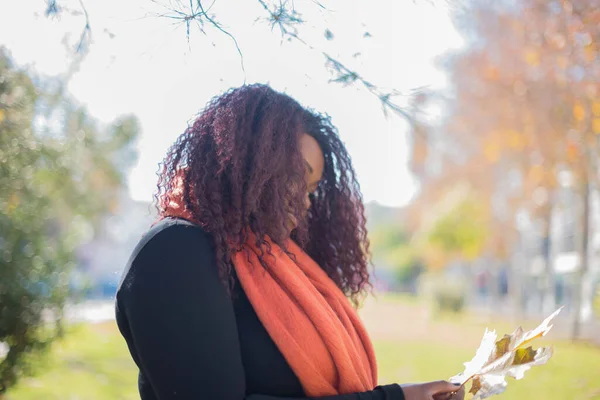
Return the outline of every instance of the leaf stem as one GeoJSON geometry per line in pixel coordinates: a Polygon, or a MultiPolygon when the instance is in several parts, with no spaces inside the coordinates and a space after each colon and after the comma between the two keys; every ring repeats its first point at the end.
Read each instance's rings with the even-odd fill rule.
{"type": "Polygon", "coordinates": [[[474,375],[471,375],[468,379],[464,381],[458,389],[457,391],[461,389],[471,380],[478,375],[476,374],[472,374],[474,375]]]}

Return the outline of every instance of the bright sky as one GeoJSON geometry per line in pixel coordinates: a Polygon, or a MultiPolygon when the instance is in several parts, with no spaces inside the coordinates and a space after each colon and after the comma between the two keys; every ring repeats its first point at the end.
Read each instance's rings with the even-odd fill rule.
{"type": "MultiPolygon", "coordinates": [[[[155,16],[167,10],[149,0],[83,0],[89,12],[93,36],[92,48],[69,85],[70,92],[87,106],[92,115],[107,122],[121,114],[134,113],[140,119],[143,131],[139,143],[139,160],[127,179],[131,195],[134,199],[150,201],[155,188],[157,167],[169,146],[210,98],[229,88],[245,83],[239,56],[230,39],[210,27],[206,27],[207,37],[194,28],[188,44],[184,25],[174,25],[172,20],[155,16]]],[[[255,20],[264,13],[257,1],[216,0],[211,12],[237,37],[244,56],[246,83],[268,83],[278,90],[285,91],[305,105],[331,115],[353,159],[365,200],[393,206],[404,205],[415,192],[415,185],[407,168],[408,150],[406,139],[407,124],[398,117],[385,118],[376,98],[364,90],[328,83],[330,76],[319,53],[298,43],[285,41],[263,21],[255,20]]],[[[407,92],[421,86],[439,87],[445,84],[445,76],[433,65],[437,56],[462,44],[462,40],[453,28],[443,1],[433,6],[426,1],[398,0],[324,0],[330,11],[321,10],[310,0],[295,0],[295,6],[307,22],[299,33],[316,48],[328,51],[378,85],[407,92]],[[326,27],[334,33],[334,39],[328,42],[324,37],[326,27]],[[372,37],[362,38],[367,30],[372,37]]],[[[64,16],[59,21],[44,18],[45,1],[18,1],[0,0],[0,43],[9,48],[17,63],[30,65],[45,74],[60,74],[68,68],[70,58],[62,44],[65,34],[71,32],[71,41],[75,42],[83,27],[83,17],[64,16]]],[[[78,8],[78,1],[64,0],[63,4],[78,8]]],[[[168,4],[170,0],[155,0],[160,4],[168,4]]]]}

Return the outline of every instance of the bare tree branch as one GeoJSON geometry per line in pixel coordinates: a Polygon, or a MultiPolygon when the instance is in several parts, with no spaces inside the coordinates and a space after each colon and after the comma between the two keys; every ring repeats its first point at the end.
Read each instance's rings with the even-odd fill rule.
{"type": "MultiPolygon", "coordinates": [[[[240,57],[241,67],[245,76],[245,71],[243,55],[238,43],[235,37],[221,26],[217,21],[210,17],[204,9],[201,0],[197,0],[197,4],[202,16],[207,20],[215,27],[224,34],[228,36],[234,43],[238,53],[240,57]]],[[[211,6],[214,5],[214,0],[211,6]]]]}
{"type": "Polygon", "coordinates": [[[201,0],[189,0],[189,5],[184,5],[178,1],[176,6],[168,6],[157,0],[150,0],[154,3],[159,4],[165,8],[166,12],[161,14],[157,14],[158,17],[164,17],[178,21],[186,25],[186,36],[189,44],[190,36],[190,26],[193,21],[197,22],[201,32],[206,35],[204,28],[206,22],[231,39],[235,46],[236,50],[240,57],[240,62],[242,70],[245,75],[244,57],[238,42],[234,35],[224,28],[222,24],[208,13],[217,0],[213,0],[209,7],[205,8],[201,0]]]}
{"type": "Polygon", "coordinates": [[[379,87],[370,82],[355,71],[347,67],[338,60],[332,57],[325,52],[322,52],[326,59],[329,68],[333,70],[337,75],[337,77],[331,79],[330,82],[336,82],[348,86],[358,82],[372,94],[376,96],[381,102],[384,114],[387,116],[387,111],[390,110],[406,119],[410,122],[412,122],[412,116],[402,107],[393,101],[394,97],[403,95],[401,92],[394,90],[387,92],[382,91],[379,87]]]}
{"type": "MultiPolygon", "coordinates": [[[[393,100],[403,94],[396,90],[385,91],[365,78],[356,71],[344,65],[341,61],[325,51],[316,48],[299,36],[297,27],[305,23],[301,15],[295,8],[293,0],[281,0],[275,1],[271,4],[268,0],[257,0],[268,15],[257,19],[266,21],[272,29],[278,28],[282,37],[289,41],[295,40],[312,50],[320,53],[324,56],[326,65],[334,75],[330,82],[339,83],[345,86],[359,84],[380,100],[385,116],[389,110],[411,122],[412,118],[409,112],[393,100]]],[[[204,27],[207,23],[231,39],[239,55],[241,67],[245,76],[244,56],[237,40],[216,18],[209,13],[216,2],[215,0],[206,8],[202,0],[189,0],[189,4],[185,4],[180,0],[169,0],[167,5],[164,1],[156,0],[149,0],[156,4],[160,4],[166,11],[155,16],[171,19],[186,26],[186,36],[189,44],[192,23],[196,23],[201,33],[207,35],[204,27]]],[[[76,53],[81,54],[85,53],[91,41],[92,31],[88,12],[82,0],[78,0],[85,19],[85,25],[76,48],[76,53]]],[[[46,16],[57,15],[64,9],[58,4],[59,0],[47,0],[46,16]]],[[[315,5],[321,9],[327,10],[320,0],[312,0],[315,5]]],[[[366,32],[363,37],[371,37],[370,33],[366,32]]],[[[330,33],[329,40],[334,39],[330,33]]]]}
{"type": "Polygon", "coordinates": [[[59,13],[61,9],[58,5],[56,0],[47,0],[47,5],[45,13],[46,17],[55,16],[59,13]]]}
{"type": "Polygon", "coordinates": [[[90,23],[89,15],[85,6],[83,0],[79,0],[79,3],[83,11],[85,19],[85,24],[84,29],[80,37],[80,40],[76,48],[76,53],[80,53],[84,51],[84,47],[87,49],[91,41],[91,35],[92,33],[90,23]]]}
{"type": "MultiPolygon", "coordinates": [[[[280,3],[271,9],[268,5],[265,0],[257,0],[269,15],[266,19],[270,24],[272,29],[278,27],[283,37],[287,37],[296,40],[310,49],[321,53],[325,57],[327,67],[337,75],[329,81],[348,86],[358,83],[365,87],[369,92],[377,97],[381,103],[384,114],[388,116],[388,109],[412,123],[412,117],[405,109],[393,101],[393,98],[403,94],[395,90],[385,92],[376,85],[366,79],[357,72],[346,66],[339,60],[335,58],[328,53],[318,49],[308,43],[299,36],[296,26],[304,23],[300,15],[295,10],[292,3],[291,11],[286,1],[280,1],[280,3]]],[[[324,8],[321,4],[317,2],[320,7],[324,8]]]]}
{"type": "Polygon", "coordinates": [[[258,18],[258,20],[266,20],[271,26],[272,31],[275,27],[279,28],[282,36],[288,35],[290,36],[297,35],[297,31],[296,26],[304,23],[304,21],[299,13],[295,9],[292,2],[291,10],[288,10],[288,1],[280,1],[279,5],[274,5],[272,10],[264,0],[257,0],[262,7],[267,11],[269,17],[262,18],[258,18]]]}
{"type": "Polygon", "coordinates": [[[75,47],[75,53],[81,55],[86,53],[91,42],[92,31],[88,12],[83,0],[79,0],[80,10],[69,9],[64,7],[59,4],[58,0],[47,0],[45,14],[46,17],[59,17],[61,13],[66,12],[73,16],[83,16],[84,18],[85,24],[78,43],[75,47]]]}

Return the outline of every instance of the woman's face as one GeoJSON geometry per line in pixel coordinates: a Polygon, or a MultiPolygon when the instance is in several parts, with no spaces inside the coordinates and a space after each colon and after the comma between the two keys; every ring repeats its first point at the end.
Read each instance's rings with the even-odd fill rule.
{"type": "MultiPolygon", "coordinates": [[[[305,194],[305,205],[307,211],[311,206],[309,195],[317,189],[324,171],[324,158],[322,150],[317,141],[311,136],[307,134],[302,134],[300,141],[300,149],[306,168],[305,177],[307,190],[305,194]]],[[[298,221],[296,217],[290,213],[289,218],[289,226],[291,231],[298,226],[298,221]]]]}
{"type": "Polygon", "coordinates": [[[324,170],[324,156],[321,148],[317,141],[311,136],[307,134],[303,134],[300,139],[301,153],[304,159],[306,166],[306,174],[305,176],[307,188],[307,192],[305,196],[306,208],[310,208],[310,203],[309,194],[315,191],[318,187],[319,183],[322,178],[324,170]]]}

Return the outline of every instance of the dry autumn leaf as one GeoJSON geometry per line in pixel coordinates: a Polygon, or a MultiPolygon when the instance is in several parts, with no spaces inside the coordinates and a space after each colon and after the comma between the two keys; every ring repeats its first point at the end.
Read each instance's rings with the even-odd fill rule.
{"type": "Polygon", "coordinates": [[[561,312],[561,307],[544,320],[537,328],[526,332],[519,326],[511,335],[505,335],[498,340],[495,331],[486,331],[474,358],[465,364],[465,370],[449,380],[465,386],[471,380],[471,386],[469,393],[473,394],[473,400],[482,399],[504,392],[507,385],[506,376],[518,379],[523,378],[525,372],[533,366],[545,364],[552,355],[552,347],[543,347],[535,350],[529,345],[533,340],[546,335],[552,327],[549,323],[561,312]]]}

